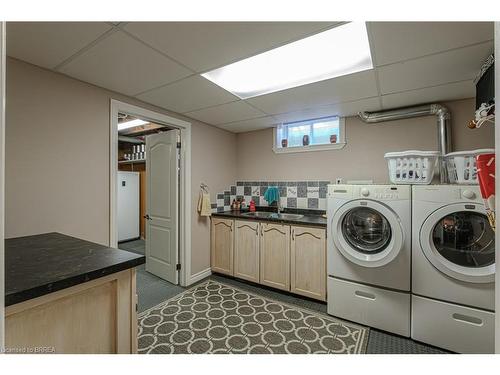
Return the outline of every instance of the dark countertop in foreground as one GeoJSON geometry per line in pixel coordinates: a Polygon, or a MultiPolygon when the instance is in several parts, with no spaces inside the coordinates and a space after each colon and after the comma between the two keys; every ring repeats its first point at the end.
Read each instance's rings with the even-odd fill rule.
{"type": "Polygon", "coordinates": [[[145,257],[140,255],[122,250],[111,248],[87,241],[57,233],[43,234],[9,239],[5,240],[5,305],[8,306],[38,297],[114,273],[135,267],[145,263],[145,257]]]}
{"type": "MultiPolygon", "coordinates": [[[[256,221],[262,221],[279,223],[286,224],[292,224],[314,226],[327,227],[327,219],[319,214],[309,214],[306,212],[307,210],[302,211],[300,210],[285,210],[285,213],[297,213],[305,215],[301,218],[297,219],[265,218],[258,218],[244,215],[244,213],[249,211],[226,211],[222,212],[212,213],[212,216],[217,217],[224,217],[236,219],[240,219],[256,221]]],[[[261,211],[259,208],[257,211],[261,211]]]]}

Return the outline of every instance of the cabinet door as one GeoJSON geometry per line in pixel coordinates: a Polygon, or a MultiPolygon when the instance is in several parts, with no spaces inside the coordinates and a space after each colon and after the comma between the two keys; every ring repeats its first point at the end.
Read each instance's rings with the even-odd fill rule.
{"type": "Polygon", "coordinates": [[[293,226],[291,228],[291,292],[317,299],[326,301],[326,233],[324,229],[293,226]]]}
{"type": "Polygon", "coordinates": [[[235,237],[234,260],[234,276],[257,283],[259,282],[259,222],[243,221],[235,221],[235,237]]]}
{"type": "Polygon", "coordinates": [[[290,226],[284,225],[265,223],[261,223],[260,254],[260,283],[272,287],[289,291],[290,289],[290,226]]]}
{"type": "Polygon", "coordinates": [[[212,218],[211,239],[211,265],[212,271],[229,275],[233,275],[233,254],[234,234],[233,229],[234,223],[232,219],[212,218]]]}

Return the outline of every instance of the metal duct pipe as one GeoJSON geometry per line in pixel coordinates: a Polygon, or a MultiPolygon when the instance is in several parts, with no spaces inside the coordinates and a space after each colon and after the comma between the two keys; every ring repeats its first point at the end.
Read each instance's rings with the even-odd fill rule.
{"type": "MultiPolygon", "coordinates": [[[[442,156],[452,151],[451,138],[450,113],[447,108],[439,104],[428,104],[412,107],[408,107],[376,112],[359,112],[359,116],[365,123],[374,123],[419,117],[424,116],[435,115],[437,118],[438,140],[438,150],[442,156]]],[[[447,182],[447,175],[443,160],[440,160],[440,174],[442,183],[447,182]]]]}

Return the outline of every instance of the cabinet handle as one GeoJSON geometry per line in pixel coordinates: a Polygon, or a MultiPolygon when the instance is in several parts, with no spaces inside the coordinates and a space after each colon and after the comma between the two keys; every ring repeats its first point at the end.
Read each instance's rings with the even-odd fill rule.
{"type": "Polygon", "coordinates": [[[264,225],[262,223],[261,225],[261,236],[263,236],[263,229],[264,225]]]}
{"type": "Polygon", "coordinates": [[[260,235],[259,234],[259,225],[261,224],[257,223],[257,225],[255,229],[256,236],[260,235]]]}
{"type": "Polygon", "coordinates": [[[377,297],[373,294],[362,291],[355,291],[354,294],[358,297],[367,299],[371,300],[375,300],[376,298],[377,297]]]}
{"type": "Polygon", "coordinates": [[[292,230],[292,241],[296,240],[295,239],[295,232],[293,228],[292,230]]]}
{"type": "Polygon", "coordinates": [[[457,313],[453,313],[452,316],[454,320],[478,326],[482,326],[483,325],[483,321],[479,318],[465,315],[457,313]]]}

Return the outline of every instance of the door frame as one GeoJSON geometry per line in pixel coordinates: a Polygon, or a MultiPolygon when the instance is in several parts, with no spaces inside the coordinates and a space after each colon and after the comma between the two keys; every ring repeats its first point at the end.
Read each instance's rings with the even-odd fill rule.
{"type": "Polygon", "coordinates": [[[4,298],[5,289],[4,288],[4,270],[5,266],[4,255],[4,191],[5,181],[4,177],[5,155],[5,105],[6,65],[6,40],[5,35],[6,33],[5,22],[0,22],[0,354],[3,353],[4,343],[5,321],[4,298]]]}
{"type": "Polygon", "coordinates": [[[118,229],[117,224],[117,197],[118,149],[118,114],[123,113],[169,126],[180,130],[181,136],[180,166],[179,211],[179,258],[181,265],[181,269],[179,275],[180,286],[188,286],[190,282],[191,272],[191,123],[157,112],[117,100],[111,98],[110,105],[110,218],[110,224],[109,247],[117,247],[118,243],[117,238],[118,229]]]}

